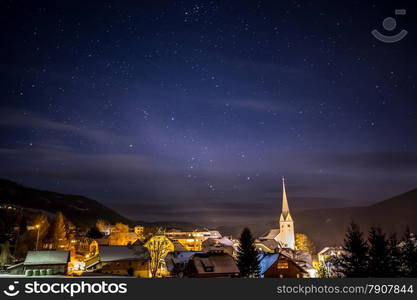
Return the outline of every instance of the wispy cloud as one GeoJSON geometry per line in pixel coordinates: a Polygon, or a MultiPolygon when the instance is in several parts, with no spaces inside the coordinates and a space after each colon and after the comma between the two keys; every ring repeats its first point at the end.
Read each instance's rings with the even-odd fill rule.
{"type": "Polygon", "coordinates": [[[48,119],[42,116],[32,112],[6,108],[0,108],[0,126],[25,129],[40,129],[61,132],[68,132],[89,138],[98,142],[108,142],[109,140],[116,141],[122,141],[128,142],[128,138],[109,131],[95,129],[84,126],[79,126],[65,122],[61,122],[48,119]]]}
{"type": "Polygon", "coordinates": [[[335,153],[318,155],[317,159],[314,162],[321,165],[331,166],[336,169],[339,168],[350,170],[365,170],[368,172],[378,172],[382,171],[397,172],[414,172],[417,168],[417,153],[413,152],[359,152],[357,153],[335,153]]]}
{"type": "Polygon", "coordinates": [[[158,166],[150,157],[139,154],[102,154],[80,153],[68,147],[56,146],[58,145],[40,145],[30,149],[8,148],[0,148],[0,153],[3,157],[7,156],[13,160],[23,162],[15,166],[18,168],[21,166],[26,167],[28,171],[37,169],[43,171],[47,174],[58,177],[77,180],[87,180],[116,179],[121,177],[138,176],[139,173],[148,172],[156,172],[161,170],[161,166],[158,166]]]}

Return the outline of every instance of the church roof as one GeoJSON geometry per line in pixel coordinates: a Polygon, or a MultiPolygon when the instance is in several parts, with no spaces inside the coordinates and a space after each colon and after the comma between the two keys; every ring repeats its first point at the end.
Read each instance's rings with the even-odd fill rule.
{"type": "Polygon", "coordinates": [[[285,180],[286,179],[282,178],[282,211],[280,219],[280,221],[292,221],[292,218],[290,214],[287,196],[286,193],[285,184],[285,180]]]}
{"type": "Polygon", "coordinates": [[[271,240],[275,239],[278,235],[280,231],[279,229],[270,229],[269,232],[266,233],[262,236],[258,238],[261,240],[271,240]]]}
{"type": "Polygon", "coordinates": [[[266,239],[268,240],[263,240],[256,242],[256,244],[259,248],[260,245],[262,245],[266,248],[267,248],[272,251],[273,251],[280,248],[280,244],[274,239],[266,239]]]}

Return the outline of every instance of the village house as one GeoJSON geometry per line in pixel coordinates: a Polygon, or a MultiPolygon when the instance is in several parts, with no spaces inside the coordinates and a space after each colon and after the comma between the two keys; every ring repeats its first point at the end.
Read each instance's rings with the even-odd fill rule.
{"type": "Polygon", "coordinates": [[[135,234],[140,238],[138,239],[144,239],[144,228],[145,230],[144,226],[134,226],[133,230],[135,234]]]}
{"type": "Polygon", "coordinates": [[[82,237],[82,238],[71,240],[71,246],[70,251],[71,255],[70,260],[70,265],[75,275],[81,275],[83,272],[88,270],[95,264],[99,261],[98,253],[99,249],[98,248],[99,246],[96,240],[90,238],[82,237]]]}
{"type": "Polygon", "coordinates": [[[96,240],[89,238],[84,237],[84,238],[77,239],[72,242],[71,245],[73,248],[76,254],[87,257],[87,258],[93,256],[98,253],[98,244],[96,240]]]}
{"type": "Polygon", "coordinates": [[[99,246],[99,253],[100,261],[96,268],[99,272],[107,274],[140,277],[149,278],[149,259],[150,259],[148,250],[140,244],[136,244],[132,246],[99,246]]]}
{"type": "Polygon", "coordinates": [[[230,239],[226,237],[224,237],[217,239],[209,238],[202,242],[202,250],[206,252],[218,251],[222,251],[232,256],[232,257],[236,258],[238,250],[237,245],[230,239]]]}
{"type": "Polygon", "coordinates": [[[339,272],[340,266],[338,262],[342,255],[348,253],[340,246],[333,246],[329,247],[325,247],[317,254],[318,258],[319,264],[318,268],[324,268],[328,276],[333,277],[339,277],[339,272]]]}
{"type": "Polygon", "coordinates": [[[315,267],[314,266],[313,257],[311,253],[307,251],[303,250],[283,249],[279,252],[288,257],[296,263],[305,270],[308,274],[310,278],[314,278],[317,277],[317,271],[315,267]]]}
{"type": "MultiPolygon", "coordinates": [[[[276,253],[277,253],[280,251],[280,247],[281,248],[279,244],[275,239],[271,238],[267,238],[263,239],[264,238],[257,238],[254,243],[256,248],[259,252],[276,253]]],[[[273,236],[272,234],[271,237],[273,236]]]]}
{"type": "Polygon", "coordinates": [[[222,237],[220,233],[214,230],[192,231],[186,231],[172,230],[165,233],[167,237],[174,241],[176,241],[180,243],[184,246],[186,250],[191,251],[202,251],[202,243],[209,238],[214,239],[219,239],[222,237]]]}
{"type": "Polygon", "coordinates": [[[189,261],[195,254],[199,253],[203,253],[204,252],[186,251],[172,251],[174,252],[169,252],[165,257],[164,259],[166,268],[169,273],[169,277],[174,277],[181,278],[185,276],[186,275],[187,267],[189,261]]]}
{"type": "Polygon", "coordinates": [[[69,267],[70,259],[70,251],[29,251],[26,256],[25,261],[19,264],[10,267],[9,270],[10,274],[23,274],[27,276],[59,275],[64,275],[71,274],[73,270],[69,267]]]}
{"type": "Polygon", "coordinates": [[[307,271],[287,256],[283,254],[277,253],[260,253],[258,257],[260,264],[260,271],[259,273],[260,277],[271,278],[305,278],[309,277],[307,271]]]}
{"type": "Polygon", "coordinates": [[[189,260],[187,267],[187,277],[200,278],[224,278],[239,277],[239,270],[233,257],[221,251],[217,252],[197,253],[189,260]]]}
{"type": "Polygon", "coordinates": [[[332,258],[337,258],[341,256],[342,254],[346,253],[341,246],[337,246],[339,247],[325,247],[320,251],[317,253],[319,262],[324,264],[332,258]]]}

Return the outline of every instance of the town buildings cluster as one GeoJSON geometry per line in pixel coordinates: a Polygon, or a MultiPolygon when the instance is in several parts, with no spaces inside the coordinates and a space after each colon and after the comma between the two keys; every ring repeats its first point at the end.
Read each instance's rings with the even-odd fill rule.
{"type": "MultiPolygon", "coordinates": [[[[11,275],[34,276],[86,276],[90,275],[119,276],[131,276],[147,278],[162,277],[195,277],[200,278],[239,277],[239,269],[236,262],[239,250],[239,241],[229,236],[223,236],[219,231],[206,229],[190,231],[183,231],[175,229],[147,228],[141,225],[130,227],[121,223],[112,225],[99,220],[95,227],[88,231],[78,230],[73,224],[66,224],[62,213],[55,216],[55,227],[53,237],[39,241],[39,236],[42,232],[42,223],[27,225],[27,229],[36,233],[37,237],[34,247],[29,247],[24,258],[19,261],[4,249],[0,255],[7,264],[3,271],[11,275]],[[59,229],[67,226],[67,231],[59,229]]],[[[258,252],[259,270],[259,277],[298,278],[317,277],[317,272],[322,266],[331,267],[327,262],[329,257],[342,254],[342,249],[337,247],[323,249],[318,256],[314,254],[312,249],[301,249],[297,244],[297,236],[294,231],[294,221],[290,213],[289,206],[283,179],[282,209],[277,226],[255,240],[254,244],[258,252]]],[[[9,206],[2,209],[15,209],[9,206]]]]}

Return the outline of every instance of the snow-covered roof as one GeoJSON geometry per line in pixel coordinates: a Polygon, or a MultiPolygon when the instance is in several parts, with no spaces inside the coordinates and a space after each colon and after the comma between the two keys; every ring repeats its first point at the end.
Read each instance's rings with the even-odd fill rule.
{"type": "Polygon", "coordinates": [[[218,239],[210,238],[206,239],[202,244],[203,244],[203,248],[207,250],[208,249],[211,247],[222,247],[220,246],[227,247],[232,247],[236,252],[237,250],[237,248],[235,244],[230,239],[226,237],[223,237],[218,239]]]}
{"type": "Polygon", "coordinates": [[[228,246],[235,247],[234,243],[230,239],[226,237],[221,237],[223,238],[218,239],[218,242],[223,245],[228,246]]]}
{"type": "Polygon", "coordinates": [[[195,254],[200,253],[204,253],[200,251],[174,251],[176,252],[172,252],[168,253],[164,259],[166,263],[166,265],[169,271],[173,270],[175,265],[180,264],[186,264],[195,254]]]}
{"type": "Polygon", "coordinates": [[[145,260],[149,258],[149,252],[144,247],[138,248],[140,247],[117,246],[99,246],[99,251],[100,261],[105,262],[119,261],[130,260],[145,260]]]}
{"type": "Polygon", "coordinates": [[[323,248],[319,253],[318,251],[318,255],[322,255],[331,254],[331,255],[335,253],[342,252],[343,250],[344,249],[340,246],[336,246],[338,247],[331,246],[333,247],[327,247],[323,248]]]}
{"type": "Polygon", "coordinates": [[[239,270],[234,259],[230,255],[223,253],[200,253],[194,255],[191,261],[194,263],[194,267],[198,274],[238,274],[239,270]]]}
{"type": "Polygon", "coordinates": [[[257,246],[262,245],[267,248],[271,250],[276,250],[274,249],[280,248],[280,245],[276,240],[272,239],[268,239],[264,240],[256,241],[256,243],[255,243],[257,246]]]}
{"type": "Polygon", "coordinates": [[[178,252],[172,253],[172,258],[175,263],[184,263],[188,262],[189,259],[192,258],[193,255],[197,253],[204,253],[200,251],[181,251],[183,252],[178,252]]]}
{"type": "Polygon", "coordinates": [[[70,251],[29,251],[24,262],[24,265],[45,265],[62,264],[66,264],[69,260],[70,251]]]}
{"type": "Polygon", "coordinates": [[[278,253],[262,253],[258,255],[259,265],[260,267],[259,274],[262,275],[279,259],[280,254],[278,253]]]}
{"type": "Polygon", "coordinates": [[[275,239],[275,237],[277,237],[280,231],[279,229],[270,229],[270,231],[265,234],[264,235],[264,236],[259,237],[260,240],[275,239]]]}

